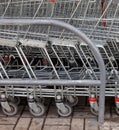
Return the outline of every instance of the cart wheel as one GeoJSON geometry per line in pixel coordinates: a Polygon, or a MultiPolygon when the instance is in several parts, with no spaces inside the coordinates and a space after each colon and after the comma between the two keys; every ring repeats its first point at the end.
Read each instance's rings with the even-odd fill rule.
{"type": "Polygon", "coordinates": [[[9,102],[9,105],[11,109],[11,111],[8,111],[2,107],[2,110],[5,115],[9,116],[13,116],[17,114],[18,110],[18,109],[17,105],[11,102],[9,102]]]}
{"type": "Polygon", "coordinates": [[[20,97],[11,97],[7,99],[9,100],[8,101],[13,103],[17,105],[19,105],[21,100],[20,101],[20,97]]]}
{"type": "Polygon", "coordinates": [[[39,112],[37,112],[30,108],[29,110],[32,115],[36,117],[39,117],[44,115],[45,111],[45,106],[41,103],[37,103],[38,111],[39,112]]]}
{"type": "Polygon", "coordinates": [[[78,97],[73,97],[74,99],[74,101],[72,102],[68,100],[68,104],[69,103],[71,107],[76,106],[78,103],[78,97]]]}
{"type": "Polygon", "coordinates": [[[67,117],[71,115],[72,111],[72,107],[70,105],[66,104],[64,104],[64,105],[66,109],[65,111],[60,110],[59,108],[58,110],[58,114],[63,117],[67,117]]]}
{"type": "Polygon", "coordinates": [[[45,102],[45,98],[37,98],[35,99],[37,103],[41,102],[39,103],[44,103],[45,102]]]}
{"type": "Polygon", "coordinates": [[[117,115],[119,115],[119,108],[115,107],[115,112],[116,110],[117,115]]]}
{"type": "Polygon", "coordinates": [[[95,109],[91,107],[90,110],[93,115],[98,116],[98,111],[95,111],[95,109]]]}

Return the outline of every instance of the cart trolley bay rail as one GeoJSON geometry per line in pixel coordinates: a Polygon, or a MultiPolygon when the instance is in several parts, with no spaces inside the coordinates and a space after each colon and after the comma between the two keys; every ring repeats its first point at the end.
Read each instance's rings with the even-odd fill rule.
{"type": "Polygon", "coordinates": [[[119,51],[119,0],[42,0],[1,0],[0,5],[0,67],[1,71],[0,75],[1,79],[0,82],[1,86],[0,90],[2,111],[7,115],[12,116],[17,113],[17,106],[14,101],[19,100],[19,97],[26,97],[28,100],[29,111],[35,116],[42,116],[45,112],[45,107],[43,104],[42,99],[49,97],[53,97],[55,99],[58,110],[58,114],[62,116],[69,116],[72,111],[72,107],[78,103],[78,96],[88,96],[91,108],[91,112],[96,115],[99,113],[99,122],[102,123],[104,119],[104,104],[105,96],[110,96],[114,97],[116,106],[115,110],[119,115],[119,85],[118,81],[119,75],[119,59],[118,55],[119,51]],[[106,77],[106,89],[105,86],[105,75],[106,77]],[[99,106],[98,103],[98,96],[99,98],[99,106]]]}

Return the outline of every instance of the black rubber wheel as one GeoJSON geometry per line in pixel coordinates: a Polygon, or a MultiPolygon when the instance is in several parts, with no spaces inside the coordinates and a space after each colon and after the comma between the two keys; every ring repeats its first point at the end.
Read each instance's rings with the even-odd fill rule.
{"type": "Polygon", "coordinates": [[[98,116],[98,111],[95,111],[95,109],[91,107],[90,110],[93,115],[98,116]]]}
{"type": "Polygon", "coordinates": [[[119,115],[119,108],[115,107],[116,114],[119,115]]]}
{"type": "Polygon", "coordinates": [[[42,103],[42,105],[45,101],[45,98],[37,98],[34,100],[38,103],[42,103]]]}
{"type": "Polygon", "coordinates": [[[37,117],[43,116],[45,112],[45,106],[41,103],[37,103],[38,111],[39,112],[34,111],[33,109],[29,108],[30,113],[34,116],[37,117]]]}
{"type": "Polygon", "coordinates": [[[17,105],[19,105],[21,100],[20,101],[20,97],[10,97],[9,96],[8,101],[13,103],[17,105]]]}
{"type": "Polygon", "coordinates": [[[11,111],[8,111],[2,107],[2,110],[5,115],[9,116],[13,116],[17,114],[18,110],[18,108],[16,104],[9,102],[9,105],[11,109],[11,111]]]}
{"type": "Polygon", "coordinates": [[[77,105],[78,103],[78,97],[73,97],[74,99],[74,101],[72,102],[68,100],[67,100],[70,106],[72,107],[77,105]]]}
{"type": "Polygon", "coordinates": [[[71,115],[72,111],[72,107],[68,104],[64,104],[64,105],[66,109],[67,110],[63,111],[59,109],[58,110],[58,114],[63,117],[67,117],[71,115]]]}

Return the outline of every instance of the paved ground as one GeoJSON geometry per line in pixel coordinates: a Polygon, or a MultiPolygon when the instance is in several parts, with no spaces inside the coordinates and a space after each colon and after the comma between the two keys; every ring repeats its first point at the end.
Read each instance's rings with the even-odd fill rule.
{"type": "Polygon", "coordinates": [[[79,103],[73,110],[73,112],[71,116],[66,118],[59,117],[57,114],[57,110],[53,102],[51,101],[49,101],[49,105],[47,105],[47,111],[45,115],[41,118],[35,118],[29,113],[28,108],[26,105],[21,104],[19,107],[19,112],[16,116],[12,117],[8,117],[2,114],[1,110],[0,113],[0,130],[119,130],[119,117],[115,114],[113,106],[111,102],[112,100],[110,99],[106,102],[108,102],[106,105],[105,122],[104,124],[100,129],[97,125],[97,117],[96,117],[92,115],[88,106],[87,100],[85,100],[81,98],[79,98],[79,103]]]}

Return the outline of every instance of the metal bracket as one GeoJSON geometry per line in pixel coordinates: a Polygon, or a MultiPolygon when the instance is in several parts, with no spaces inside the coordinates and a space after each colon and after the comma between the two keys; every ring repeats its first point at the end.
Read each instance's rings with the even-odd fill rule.
{"type": "Polygon", "coordinates": [[[3,93],[1,96],[1,101],[0,101],[2,108],[3,108],[7,111],[10,112],[11,111],[11,107],[10,107],[5,95],[3,93]]]}
{"type": "Polygon", "coordinates": [[[28,102],[28,104],[30,108],[31,109],[35,112],[39,112],[39,110],[35,102],[36,101],[32,102],[28,102]]]}
{"type": "Polygon", "coordinates": [[[67,100],[71,103],[72,103],[76,100],[72,97],[74,96],[69,95],[68,97],[67,95],[67,100]]]}
{"type": "Polygon", "coordinates": [[[90,103],[90,105],[94,110],[98,112],[99,108],[97,102],[93,102],[95,103],[90,103]]]}
{"type": "Polygon", "coordinates": [[[67,110],[63,102],[59,102],[61,103],[56,103],[57,108],[60,110],[65,113],[67,110]]]}
{"type": "Polygon", "coordinates": [[[117,95],[115,99],[115,104],[117,109],[118,108],[119,110],[119,95],[117,95]]]}
{"type": "Polygon", "coordinates": [[[98,112],[99,111],[99,107],[97,101],[97,99],[96,99],[94,94],[93,93],[89,99],[89,101],[91,108],[92,108],[96,111],[98,112]]]}
{"type": "Polygon", "coordinates": [[[8,102],[6,100],[5,102],[1,102],[1,106],[7,111],[10,112],[11,111],[11,107],[10,107],[8,102]]]}
{"type": "Polygon", "coordinates": [[[35,101],[32,95],[30,95],[28,99],[28,105],[30,108],[31,109],[35,112],[38,112],[39,110],[35,101]]]}

